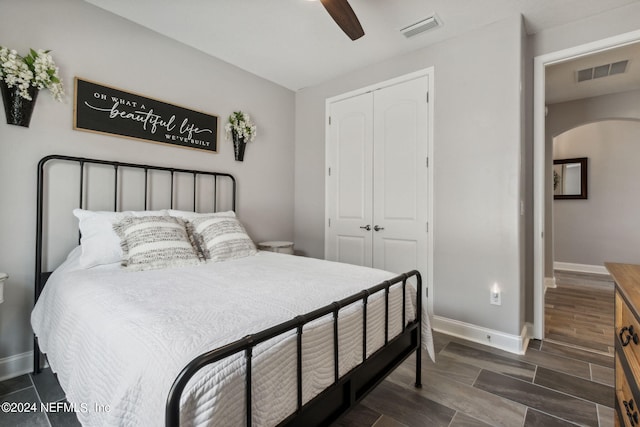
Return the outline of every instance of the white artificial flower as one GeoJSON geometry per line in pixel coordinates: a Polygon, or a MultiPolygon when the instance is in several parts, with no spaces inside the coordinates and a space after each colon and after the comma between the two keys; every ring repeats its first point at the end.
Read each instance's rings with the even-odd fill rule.
{"type": "Polygon", "coordinates": [[[251,121],[249,115],[241,111],[237,111],[232,113],[229,117],[228,122],[225,126],[226,135],[227,139],[235,137],[239,138],[247,142],[253,141],[255,139],[257,128],[251,121]]]}
{"type": "Polygon", "coordinates": [[[58,73],[59,71],[52,58],[47,51],[40,49],[36,51],[31,49],[29,55],[22,57],[16,51],[0,46],[0,80],[4,81],[8,87],[18,86],[20,96],[31,101],[31,97],[28,92],[29,87],[34,87],[38,89],[49,89],[55,100],[62,101],[64,97],[64,89],[58,73]]]}

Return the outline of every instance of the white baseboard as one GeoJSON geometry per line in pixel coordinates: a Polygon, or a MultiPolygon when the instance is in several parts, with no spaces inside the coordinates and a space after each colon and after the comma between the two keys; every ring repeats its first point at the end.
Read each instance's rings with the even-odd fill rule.
{"type": "Polygon", "coordinates": [[[33,366],[33,351],[23,353],[0,359],[0,381],[2,381],[32,372],[33,366]]]}
{"type": "Polygon", "coordinates": [[[545,285],[544,291],[546,295],[546,290],[549,288],[557,288],[557,285],[555,277],[545,277],[544,282],[544,287],[545,285]]]}
{"type": "Polygon", "coordinates": [[[528,327],[526,323],[520,335],[514,335],[451,319],[440,316],[433,316],[432,328],[437,331],[443,333],[486,345],[513,353],[520,354],[524,354],[528,345],[529,338],[528,327]]]}
{"type": "Polygon", "coordinates": [[[607,270],[604,266],[596,265],[590,265],[570,263],[560,262],[554,262],[554,269],[559,270],[577,272],[595,274],[609,275],[607,270]]]}

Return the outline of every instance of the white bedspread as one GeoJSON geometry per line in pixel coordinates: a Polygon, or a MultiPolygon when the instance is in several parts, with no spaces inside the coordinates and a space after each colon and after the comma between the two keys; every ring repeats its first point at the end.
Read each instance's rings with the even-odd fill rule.
{"type": "MultiPolygon", "coordinates": [[[[318,308],[391,278],[394,274],[374,269],[268,252],[261,252],[256,256],[195,267],[127,273],[116,266],[80,270],[73,254],[50,278],[32,314],[32,326],[52,369],[56,373],[69,401],[77,406],[79,420],[86,426],[164,426],[164,409],[169,389],[180,370],[197,355],[318,308]]],[[[238,355],[204,369],[190,381],[182,397],[182,426],[244,425],[244,356],[238,355]]],[[[296,339],[281,336],[255,348],[253,362],[253,426],[275,425],[296,409],[296,339]]],[[[303,335],[303,401],[308,401],[333,382],[334,370],[332,341],[333,327],[329,316],[305,327],[303,335]]],[[[340,376],[362,361],[362,321],[361,304],[357,303],[339,312],[340,376]]],[[[371,354],[384,343],[384,303],[380,292],[368,305],[367,353],[371,354]]],[[[401,331],[401,287],[395,286],[390,293],[390,338],[401,331]]],[[[429,323],[423,326],[423,347],[433,349],[429,323]]],[[[410,300],[406,306],[406,322],[415,318],[414,306],[410,300]]],[[[413,287],[408,287],[407,298],[414,295],[413,287]]]]}

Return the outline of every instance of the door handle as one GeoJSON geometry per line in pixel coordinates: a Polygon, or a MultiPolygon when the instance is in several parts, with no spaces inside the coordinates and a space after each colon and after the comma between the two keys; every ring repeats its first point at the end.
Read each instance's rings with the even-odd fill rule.
{"type": "Polygon", "coordinates": [[[376,226],[375,224],[374,229],[376,232],[379,231],[384,230],[384,227],[381,227],[377,225],[376,226]]]}
{"type": "Polygon", "coordinates": [[[371,228],[369,224],[365,225],[367,226],[361,226],[358,228],[368,231],[372,230],[371,229],[371,228]]]}

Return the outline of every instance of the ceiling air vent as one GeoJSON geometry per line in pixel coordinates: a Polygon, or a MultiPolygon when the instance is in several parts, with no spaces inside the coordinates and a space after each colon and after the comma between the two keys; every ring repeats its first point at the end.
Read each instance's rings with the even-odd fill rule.
{"type": "Polygon", "coordinates": [[[399,31],[407,38],[412,37],[429,30],[441,26],[441,22],[439,18],[434,14],[429,17],[406,27],[399,31]]]}
{"type": "Polygon", "coordinates": [[[628,64],[628,60],[624,60],[613,63],[580,70],[577,73],[577,81],[580,82],[609,76],[624,73],[628,64]]]}

